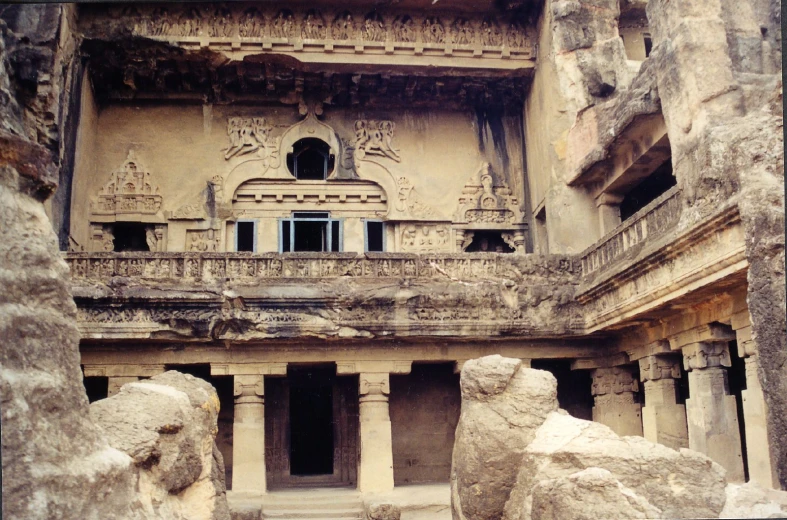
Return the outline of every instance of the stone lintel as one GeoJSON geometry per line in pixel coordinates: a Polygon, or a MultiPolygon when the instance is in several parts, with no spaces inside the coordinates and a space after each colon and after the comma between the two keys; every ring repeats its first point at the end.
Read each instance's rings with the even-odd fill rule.
{"type": "Polygon", "coordinates": [[[670,346],[672,350],[679,350],[690,344],[694,344],[703,342],[707,343],[720,342],[724,343],[735,340],[735,335],[731,327],[720,323],[709,323],[679,333],[669,337],[670,346]]]}
{"type": "Polygon", "coordinates": [[[747,308],[743,310],[735,313],[731,317],[731,325],[733,330],[737,331],[742,328],[751,327],[751,319],[750,314],[747,308]]]}
{"type": "Polygon", "coordinates": [[[625,349],[625,351],[631,361],[636,361],[651,356],[671,352],[670,343],[666,340],[662,339],[643,345],[630,347],[625,349]]]}
{"type": "Polygon", "coordinates": [[[287,372],[287,362],[271,362],[267,363],[247,363],[211,364],[211,376],[242,375],[258,375],[281,376],[286,376],[287,372]]]}
{"type": "Polygon", "coordinates": [[[590,358],[582,358],[572,361],[571,366],[571,370],[581,370],[607,368],[628,364],[630,362],[628,354],[624,352],[619,353],[604,357],[590,358]]]}
{"type": "Polygon", "coordinates": [[[337,367],[336,371],[337,375],[344,375],[366,373],[406,374],[411,373],[412,361],[395,360],[364,360],[362,361],[340,361],[336,363],[337,367]]]}
{"type": "Polygon", "coordinates": [[[116,365],[84,365],[84,377],[151,377],[164,372],[166,367],[162,364],[142,365],[131,365],[120,364],[116,365]]]}

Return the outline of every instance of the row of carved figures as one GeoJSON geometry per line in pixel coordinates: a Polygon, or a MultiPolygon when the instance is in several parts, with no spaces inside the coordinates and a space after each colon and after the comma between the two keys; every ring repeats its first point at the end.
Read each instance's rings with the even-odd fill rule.
{"type": "Polygon", "coordinates": [[[136,31],[139,35],[228,38],[237,36],[244,38],[295,38],[325,40],[360,40],[378,42],[420,42],[434,44],[478,45],[497,47],[505,45],[511,48],[527,47],[528,41],[523,29],[518,23],[504,24],[505,31],[494,17],[489,17],[479,20],[458,17],[451,23],[444,23],[439,16],[416,17],[404,14],[386,18],[376,11],[357,16],[349,11],[342,11],[335,15],[329,24],[320,9],[310,9],[298,15],[287,7],[267,16],[255,7],[237,12],[225,6],[212,9],[200,9],[201,6],[185,5],[182,13],[171,12],[167,6],[156,7],[152,12],[142,12],[134,6],[128,8],[123,16],[137,19],[136,31]]]}

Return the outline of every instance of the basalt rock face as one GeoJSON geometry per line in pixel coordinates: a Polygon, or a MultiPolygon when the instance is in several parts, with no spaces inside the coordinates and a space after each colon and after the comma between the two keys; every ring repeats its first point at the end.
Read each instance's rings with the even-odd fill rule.
{"type": "Polygon", "coordinates": [[[205,381],[176,372],[170,371],[147,380],[124,385],[118,394],[90,405],[90,416],[106,433],[111,446],[127,454],[132,458],[140,492],[138,499],[144,518],[160,518],[199,520],[226,520],[230,518],[226,498],[223,460],[215,444],[219,403],[215,389],[205,381]]]}
{"type": "Polygon", "coordinates": [[[538,428],[550,412],[557,409],[557,382],[551,373],[522,367],[522,361],[494,355],[467,362],[462,369],[461,378],[462,408],[456,434],[452,465],[452,510],[454,519],[483,520],[500,518],[509,493],[515,482],[524,449],[533,439],[538,428]]]}

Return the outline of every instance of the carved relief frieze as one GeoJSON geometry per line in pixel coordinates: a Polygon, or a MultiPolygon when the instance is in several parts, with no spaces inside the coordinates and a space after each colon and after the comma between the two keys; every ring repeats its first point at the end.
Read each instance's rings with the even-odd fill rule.
{"type": "Polygon", "coordinates": [[[510,228],[523,223],[523,215],[518,200],[504,181],[497,181],[488,163],[484,163],[481,168],[466,184],[459,199],[458,208],[454,222],[480,225],[475,227],[510,228]]]}
{"type": "Polygon", "coordinates": [[[452,250],[451,239],[451,229],[449,225],[434,225],[408,224],[402,226],[401,234],[400,247],[403,252],[448,252],[452,250]]]}
{"type": "Polygon", "coordinates": [[[94,198],[91,207],[93,215],[147,214],[149,215],[158,213],[161,208],[163,200],[158,188],[152,184],[151,175],[139,161],[132,149],[124,163],[118,170],[111,173],[109,180],[94,198]]]}
{"type": "Polygon", "coordinates": [[[397,177],[397,200],[395,204],[397,211],[411,215],[412,217],[426,219],[437,217],[436,211],[430,206],[418,195],[409,179],[403,176],[397,177]]]}
{"type": "Polygon", "coordinates": [[[278,151],[277,140],[271,135],[272,125],[263,117],[229,117],[227,131],[229,143],[224,155],[225,160],[250,154],[254,154],[255,157],[269,160],[275,168],[278,164],[278,151]]]}
{"type": "Polygon", "coordinates": [[[140,7],[128,12],[126,16],[135,19],[134,29],[136,34],[170,40],[179,40],[183,44],[222,44],[232,40],[270,50],[279,47],[286,52],[300,52],[308,45],[310,51],[343,52],[354,54],[370,51],[379,53],[380,47],[385,46],[387,53],[405,53],[416,56],[422,55],[425,48],[443,49],[442,56],[449,59],[453,56],[476,57],[486,59],[533,59],[533,46],[527,30],[516,23],[504,24],[504,30],[494,18],[477,19],[465,16],[452,16],[448,11],[439,14],[408,12],[357,11],[341,7],[334,11],[324,13],[315,8],[244,6],[220,4],[216,7],[192,5],[177,7],[140,7]]]}
{"type": "Polygon", "coordinates": [[[393,121],[356,120],[354,126],[355,135],[351,146],[354,151],[354,156],[356,161],[363,160],[368,156],[378,156],[385,157],[400,163],[399,150],[395,149],[393,142],[395,126],[393,121]]]}

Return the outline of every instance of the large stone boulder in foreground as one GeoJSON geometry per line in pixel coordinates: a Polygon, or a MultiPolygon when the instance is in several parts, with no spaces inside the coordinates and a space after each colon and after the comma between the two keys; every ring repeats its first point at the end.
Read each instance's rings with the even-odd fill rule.
{"type": "Polygon", "coordinates": [[[574,520],[653,519],[663,518],[662,512],[632,490],[622,485],[609,471],[599,468],[590,468],[571,475],[554,479],[540,481],[532,490],[532,520],[559,520],[570,519],[574,520]]]}
{"type": "MultiPolygon", "coordinates": [[[[718,518],[725,502],[725,472],[722,467],[700,453],[685,449],[678,451],[648,441],[641,437],[619,437],[610,429],[602,424],[574,418],[564,413],[551,413],[537,432],[534,440],[525,450],[516,484],[505,507],[505,520],[529,520],[543,517],[537,509],[536,492],[543,481],[566,478],[589,468],[600,468],[608,471],[614,479],[660,511],[660,515],[647,518],[718,518]]],[[[583,501],[577,501],[578,510],[565,517],[579,517],[593,498],[589,496],[583,501]]],[[[637,508],[624,508],[617,516],[605,516],[609,518],[636,518],[637,508]]]]}
{"type": "Polygon", "coordinates": [[[787,492],[763,488],[755,482],[751,481],[745,484],[729,484],[726,489],[726,502],[719,518],[727,519],[742,518],[787,518],[787,492]]]}
{"type": "Polygon", "coordinates": [[[523,366],[521,361],[494,355],[466,362],[461,373],[462,408],[456,434],[452,465],[452,510],[454,519],[483,520],[499,519],[519,471],[522,454],[549,413],[557,410],[557,382],[550,372],[529,369],[523,366]]]}
{"type": "Polygon", "coordinates": [[[192,376],[170,371],[147,380],[124,385],[118,394],[90,405],[90,417],[105,431],[111,446],[129,455],[133,461],[133,468],[138,479],[139,494],[134,505],[140,518],[165,518],[173,520],[229,520],[230,516],[226,498],[223,458],[215,445],[219,402],[215,389],[208,383],[192,376]]]}

